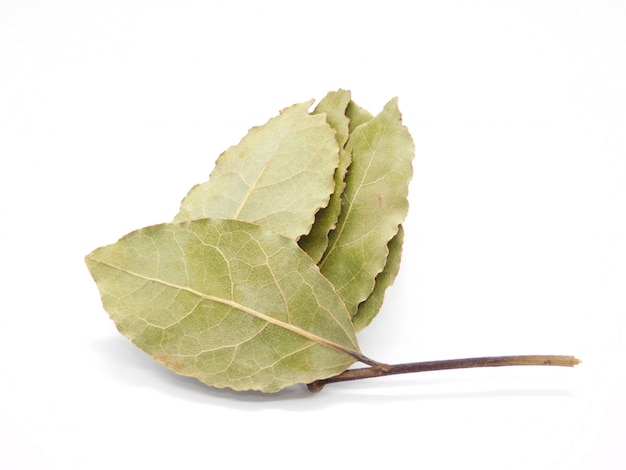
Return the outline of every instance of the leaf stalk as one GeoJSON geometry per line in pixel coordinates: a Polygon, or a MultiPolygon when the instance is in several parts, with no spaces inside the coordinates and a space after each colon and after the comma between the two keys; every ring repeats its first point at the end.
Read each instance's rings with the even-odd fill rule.
{"type": "Polygon", "coordinates": [[[572,367],[582,362],[573,356],[559,355],[518,355],[516,356],[497,356],[418,362],[390,365],[379,363],[366,368],[354,369],[347,370],[335,376],[315,381],[307,385],[308,389],[312,392],[320,392],[328,383],[342,382],[377,377],[410,373],[455,369],[510,366],[551,366],[572,367]]]}

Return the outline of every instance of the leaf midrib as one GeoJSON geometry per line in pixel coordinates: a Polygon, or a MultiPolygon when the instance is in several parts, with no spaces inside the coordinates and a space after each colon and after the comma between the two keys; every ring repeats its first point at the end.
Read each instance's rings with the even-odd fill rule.
{"type": "MultiPolygon", "coordinates": [[[[279,135],[279,139],[270,155],[266,159],[262,169],[261,169],[254,182],[250,185],[248,185],[248,190],[242,200],[233,217],[234,219],[238,219],[241,213],[244,209],[253,192],[256,190],[259,183],[267,170],[271,165],[279,150],[284,144],[286,139],[292,134],[301,130],[294,123],[294,125],[283,134],[280,128],[276,129],[279,135]]],[[[296,124],[299,124],[300,122],[313,116],[305,112],[304,116],[300,116],[300,120],[296,124]]],[[[280,118],[284,115],[282,114],[275,118],[276,119],[280,118]]]]}
{"type": "Polygon", "coordinates": [[[360,361],[367,358],[357,351],[346,347],[309,332],[290,323],[284,322],[255,310],[232,300],[226,299],[201,292],[192,288],[182,286],[160,279],[140,274],[104,261],[95,259],[87,256],[87,259],[144,280],[157,283],[165,286],[181,290],[197,296],[203,299],[229,306],[244,312],[269,323],[282,328],[299,335],[311,341],[346,354],[360,361]]]}
{"type": "Polygon", "coordinates": [[[279,141],[276,145],[271,154],[266,160],[265,163],[257,176],[255,180],[252,184],[248,186],[248,190],[241,202],[233,217],[234,219],[238,219],[242,211],[246,205],[251,195],[256,189],[256,188],[264,174],[267,169],[276,155],[279,149],[284,142],[285,138],[291,133],[289,131],[286,135],[281,136],[279,141]]]}

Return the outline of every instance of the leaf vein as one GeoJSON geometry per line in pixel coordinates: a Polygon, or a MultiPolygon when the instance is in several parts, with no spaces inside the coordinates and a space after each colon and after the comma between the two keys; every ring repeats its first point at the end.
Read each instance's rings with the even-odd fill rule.
{"type": "Polygon", "coordinates": [[[313,342],[344,353],[353,357],[359,360],[364,357],[358,350],[352,349],[338,344],[303,329],[297,326],[280,320],[248,307],[233,300],[226,299],[201,292],[190,287],[181,286],[164,280],[140,274],[104,261],[93,259],[97,262],[133,276],[173,288],[185,291],[210,301],[226,305],[258,318],[262,320],[297,334],[313,342]]]}

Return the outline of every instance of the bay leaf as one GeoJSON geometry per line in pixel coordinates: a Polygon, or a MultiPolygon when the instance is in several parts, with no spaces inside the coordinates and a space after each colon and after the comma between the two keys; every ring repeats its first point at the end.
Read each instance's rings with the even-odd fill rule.
{"type": "Polygon", "coordinates": [[[351,99],[351,91],[341,89],[337,91],[332,91],[327,94],[314,109],[312,114],[325,114],[327,123],[336,131],[336,138],[339,148],[343,148],[348,140],[349,132],[349,120],[346,115],[347,108],[351,99]]]}
{"type": "Polygon", "coordinates": [[[175,221],[179,222],[205,217],[229,218],[253,222],[296,240],[310,231],[317,211],[328,204],[329,198],[335,189],[334,173],[339,163],[339,150],[335,137],[335,131],[327,124],[324,114],[310,115],[307,109],[312,105],[312,101],[294,105],[285,109],[277,116],[264,125],[252,128],[239,144],[228,149],[219,157],[208,181],[193,187],[184,199],[175,221]]]}
{"type": "Polygon", "coordinates": [[[357,312],[352,318],[355,329],[357,332],[362,330],[369,325],[372,320],[377,316],[382,307],[386,290],[392,285],[398,275],[400,266],[404,236],[404,230],[400,224],[398,232],[388,243],[388,254],[386,263],[384,269],[376,276],[374,289],[366,300],[359,304],[357,312]]]}
{"type": "MultiPolygon", "coordinates": [[[[364,329],[375,317],[382,307],[386,289],[393,284],[399,271],[404,236],[404,232],[400,224],[398,233],[391,240],[388,245],[389,254],[383,271],[376,276],[374,289],[367,299],[359,304],[357,312],[353,317],[353,323],[357,331],[364,329]]],[[[367,122],[373,118],[372,114],[351,100],[346,110],[346,115],[350,120],[349,128],[351,133],[359,126],[367,122]]]]}
{"type": "Polygon", "coordinates": [[[328,233],[335,227],[341,208],[341,198],[345,185],[344,178],[351,160],[350,155],[344,148],[349,136],[349,120],[345,112],[351,98],[350,92],[345,90],[330,91],[314,109],[313,114],[324,113],[330,126],[336,130],[336,138],[339,149],[339,164],[334,174],[335,189],[329,200],[328,205],[317,212],[313,226],[310,232],[299,240],[299,245],[315,262],[319,262],[328,245],[328,233]]]}
{"type": "Polygon", "coordinates": [[[374,289],[376,276],[382,271],[386,263],[388,252],[387,244],[396,234],[408,211],[408,184],[412,176],[412,161],[414,154],[414,145],[408,130],[401,124],[401,115],[394,97],[376,117],[356,127],[350,136],[346,148],[352,155],[352,162],[346,177],[346,186],[342,199],[342,209],[336,227],[330,234],[328,248],[319,263],[321,272],[334,284],[352,316],[356,315],[358,305],[367,298],[374,289]]]}
{"type": "Polygon", "coordinates": [[[296,383],[308,383],[340,373],[349,367],[360,355],[350,317],[341,299],[313,262],[292,240],[257,225],[235,220],[200,219],[185,222],[165,224],[144,228],[127,235],[114,244],[99,248],[86,256],[86,263],[99,289],[104,307],[121,333],[161,363],[178,374],[195,377],[208,385],[243,390],[274,392],[296,383]]]}
{"type": "Polygon", "coordinates": [[[353,101],[349,101],[351,102],[347,105],[346,114],[349,120],[349,133],[353,132],[356,127],[367,122],[373,118],[373,115],[353,101]]]}

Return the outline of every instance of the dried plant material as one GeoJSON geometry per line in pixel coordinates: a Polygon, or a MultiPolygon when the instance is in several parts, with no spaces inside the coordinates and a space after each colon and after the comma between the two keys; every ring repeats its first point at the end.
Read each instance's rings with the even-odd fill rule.
{"type": "Polygon", "coordinates": [[[336,131],[336,138],[339,149],[339,163],[334,173],[335,189],[329,200],[328,205],[316,214],[315,221],[310,232],[299,240],[299,245],[315,262],[319,262],[327,248],[329,232],[334,229],[341,210],[342,196],[345,186],[345,176],[351,161],[351,155],[345,148],[349,135],[349,127],[350,121],[346,114],[351,95],[349,91],[341,90],[335,92],[330,92],[319,104],[314,110],[314,114],[325,113],[327,121],[336,131]]]}
{"type": "Polygon", "coordinates": [[[395,98],[375,117],[352,101],[350,91],[341,90],[329,93],[310,114],[312,101],[293,105],[262,126],[251,129],[239,144],[221,154],[208,181],[190,189],[174,222],[139,229],[87,255],[85,260],[100,292],[103,305],[120,332],[164,366],[181,375],[190,376],[214,387],[275,392],[295,384],[307,384],[311,391],[319,391],[328,383],[430,370],[511,365],[576,365],[578,360],[570,356],[513,356],[388,365],[368,358],[359,349],[355,333],[368,326],[381,309],[386,289],[393,283],[399,271],[404,235],[402,224],[408,212],[407,189],[412,176],[413,141],[403,122],[395,98]],[[369,367],[348,370],[355,361],[369,367]]]}
{"type": "Polygon", "coordinates": [[[336,228],[330,235],[329,245],[319,264],[321,271],[335,286],[351,314],[355,316],[359,304],[368,298],[374,288],[376,276],[384,269],[388,253],[387,244],[396,234],[408,211],[408,184],[412,176],[412,161],[414,154],[414,145],[408,130],[401,124],[401,115],[397,105],[397,99],[392,99],[380,114],[354,129],[349,138],[347,148],[352,155],[352,162],[346,177],[346,187],[344,191],[342,208],[336,228]]]}
{"type": "Polygon", "coordinates": [[[239,144],[226,150],[218,159],[208,182],[194,186],[183,201],[175,222],[207,217],[220,218],[229,218],[253,222],[294,239],[309,232],[313,223],[316,212],[327,205],[331,194],[335,191],[334,173],[339,163],[339,151],[335,137],[335,132],[327,123],[323,114],[311,115],[307,111],[312,102],[293,105],[283,110],[278,117],[272,119],[265,125],[251,129],[239,144]]]}
{"type": "Polygon", "coordinates": [[[296,383],[307,383],[341,373],[360,356],[353,327],[345,307],[331,285],[320,273],[313,261],[302,252],[292,240],[253,224],[226,219],[199,219],[190,222],[158,225],[133,232],[112,245],[97,249],[85,258],[100,291],[104,306],[121,332],[143,350],[177,373],[197,378],[206,384],[238,390],[250,389],[272,392],[296,383]]]}
{"type": "Polygon", "coordinates": [[[366,328],[379,312],[382,307],[386,289],[392,285],[396,278],[399,272],[404,236],[403,226],[399,226],[398,232],[388,244],[388,257],[383,271],[376,276],[374,289],[367,299],[358,306],[357,312],[351,319],[357,332],[366,328]]]}

